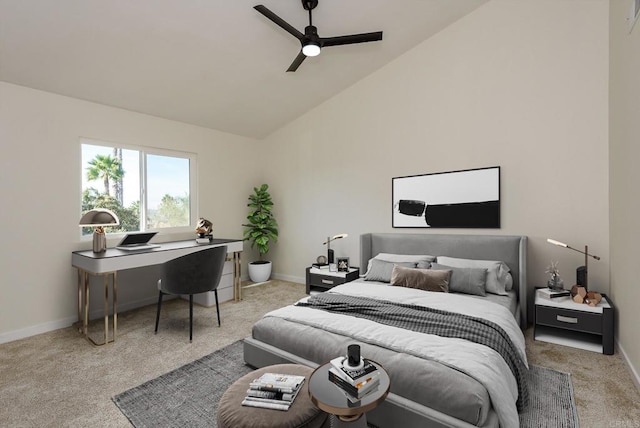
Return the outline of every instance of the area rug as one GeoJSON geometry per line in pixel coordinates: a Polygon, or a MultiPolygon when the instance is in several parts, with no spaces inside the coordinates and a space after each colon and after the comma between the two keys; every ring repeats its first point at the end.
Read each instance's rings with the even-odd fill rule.
{"type": "MultiPolygon", "coordinates": [[[[244,364],[242,340],[230,345],[202,358],[115,396],[111,399],[136,428],[154,427],[216,427],[217,404],[225,390],[236,380],[253,370],[244,364]]],[[[520,426],[524,428],[552,427],[565,428],[578,428],[578,421],[570,375],[542,367],[532,366],[529,372],[530,404],[527,410],[520,415],[520,426]]]]}

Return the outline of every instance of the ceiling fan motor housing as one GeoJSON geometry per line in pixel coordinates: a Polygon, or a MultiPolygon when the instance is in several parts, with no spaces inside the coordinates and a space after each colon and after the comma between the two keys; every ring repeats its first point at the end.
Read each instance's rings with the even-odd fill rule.
{"type": "Polygon", "coordinates": [[[311,10],[318,6],[318,0],[302,0],[302,4],[304,9],[307,10],[311,10]]]}

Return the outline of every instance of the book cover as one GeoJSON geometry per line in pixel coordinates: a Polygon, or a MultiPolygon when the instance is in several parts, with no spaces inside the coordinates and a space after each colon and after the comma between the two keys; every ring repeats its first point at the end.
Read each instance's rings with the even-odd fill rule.
{"type": "Polygon", "coordinates": [[[371,390],[376,389],[380,382],[379,377],[373,378],[359,387],[354,386],[345,381],[329,369],[329,380],[340,388],[348,393],[355,398],[360,399],[369,394],[371,390]]]}
{"type": "Polygon", "coordinates": [[[336,369],[336,374],[352,384],[355,385],[366,380],[373,373],[377,372],[377,368],[373,363],[366,359],[363,359],[362,367],[354,369],[346,367],[344,363],[347,361],[347,357],[339,357],[330,361],[332,368],[336,369]]]}
{"type": "Polygon", "coordinates": [[[252,389],[285,393],[293,393],[306,381],[304,376],[269,373],[265,373],[260,378],[256,379],[250,383],[250,388],[252,389]]]}
{"type": "Polygon", "coordinates": [[[566,290],[552,290],[548,288],[539,288],[536,292],[538,296],[539,296],[546,299],[555,299],[559,298],[568,297],[571,295],[570,291],[566,290]]]}
{"type": "Polygon", "coordinates": [[[267,399],[272,399],[291,402],[296,397],[297,393],[301,388],[299,388],[293,393],[286,393],[271,391],[259,390],[251,389],[250,387],[247,391],[246,397],[251,397],[267,399]]]}
{"type": "Polygon", "coordinates": [[[244,399],[241,404],[244,406],[254,407],[286,411],[291,407],[287,404],[281,404],[262,402],[244,399]]]}

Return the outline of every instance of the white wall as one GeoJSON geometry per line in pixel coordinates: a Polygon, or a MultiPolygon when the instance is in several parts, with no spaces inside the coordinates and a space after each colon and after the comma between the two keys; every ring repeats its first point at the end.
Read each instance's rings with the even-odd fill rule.
{"type": "Polygon", "coordinates": [[[618,310],[617,315],[618,337],[621,349],[635,371],[636,382],[640,381],[640,344],[637,327],[640,323],[640,312],[637,305],[640,300],[640,287],[638,283],[638,243],[640,243],[640,201],[637,188],[640,181],[640,169],[637,164],[640,157],[640,77],[640,20],[630,34],[627,19],[629,15],[629,1],[610,1],[610,71],[611,75],[610,94],[610,161],[611,181],[610,185],[611,293],[618,310]]]}
{"type": "Polygon", "coordinates": [[[609,271],[608,88],[608,3],[604,1],[529,1],[493,0],[396,60],[269,137],[264,147],[270,157],[273,194],[280,223],[280,243],[273,249],[274,270],[283,278],[304,278],[304,268],[325,250],[321,244],[326,236],[346,232],[349,238],[335,242],[336,256],[349,256],[355,265],[359,258],[359,234],[369,232],[430,232],[425,229],[392,229],[391,224],[391,177],[501,165],[502,228],[498,229],[432,230],[436,233],[472,233],[529,235],[529,286],[546,284],[545,266],[558,259],[561,274],[569,284],[575,281],[575,268],[584,263],[580,254],[545,243],[548,236],[577,247],[586,245],[603,260],[589,264],[591,288],[607,292],[609,271]]]}
{"type": "MultiPolygon", "coordinates": [[[[81,241],[77,224],[80,214],[80,136],[119,144],[142,145],[192,152],[198,154],[199,214],[214,222],[214,234],[219,237],[242,238],[241,224],[246,215],[246,198],[256,180],[251,154],[256,141],[186,124],[166,120],[0,82],[0,142],[2,149],[0,168],[2,176],[0,183],[2,252],[0,261],[0,343],[17,338],[69,325],[76,317],[76,272],[70,265],[72,251],[91,248],[90,240],[81,241]]],[[[144,273],[134,270],[119,277],[119,310],[157,299],[155,286],[144,273]]],[[[174,239],[191,239],[194,235],[190,234],[158,237],[158,241],[174,239]]]]}

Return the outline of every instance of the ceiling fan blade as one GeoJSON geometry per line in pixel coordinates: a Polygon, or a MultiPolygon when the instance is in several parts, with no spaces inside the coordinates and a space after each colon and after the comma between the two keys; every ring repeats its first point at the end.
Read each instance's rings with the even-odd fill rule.
{"type": "Polygon", "coordinates": [[[379,31],[377,32],[365,33],[359,34],[342,36],[323,38],[320,39],[321,45],[322,47],[342,45],[369,42],[378,41],[382,40],[383,31],[379,31]]]}
{"type": "Polygon", "coordinates": [[[304,34],[299,31],[267,8],[263,5],[257,5],[253,8],[272,21],[283,29],[291,34],[295,37],[300,40],[304,37],[304,34]]]}
{"type": "Polygon", "coordinates": [[[305,56],[301,50],[290,66],[287,70],[287,72],[295,72],[301,64],[306,58],[306,54],[305,56]]]}

